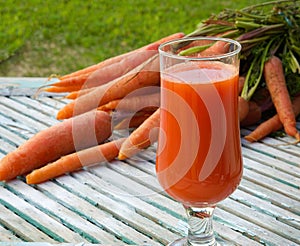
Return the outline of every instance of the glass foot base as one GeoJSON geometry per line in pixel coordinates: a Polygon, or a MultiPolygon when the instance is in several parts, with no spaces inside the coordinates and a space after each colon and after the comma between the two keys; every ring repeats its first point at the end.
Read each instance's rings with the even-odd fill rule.
{"type": "Polygon", "coordinates": [[[212,244],[188,244],[187,239],[186,237],[175,240],[167,245],[168,246],[233,246],[237,245],[231,242],[228,242],[224,240],[220,239],[212,244]]]}
{"type": "Polygon", "coordinates": [[[190,246],[188,245],[193,246],[220,246],[222,245],[215,241],[213,244],[188,244],[186,236],[185,238],[181,238],[174,241],[168,244],[168,246],[190,246]]]}

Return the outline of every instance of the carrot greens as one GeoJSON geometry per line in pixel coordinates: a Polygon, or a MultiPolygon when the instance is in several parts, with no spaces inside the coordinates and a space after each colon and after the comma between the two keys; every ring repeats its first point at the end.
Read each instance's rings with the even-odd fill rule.
{"type": "Polygon", "coordinates": [[[241,59],[241,72],[246,73],[246,79],[242,94],[246,100],[250,100],[257,89],[257,88],[265,86],[264,79],[262,75],[263,65],[270,56],[275,55],[283,59],[284,68],[289,79],[287,79],[287,85],[289,89],[289,94],[294,95],[300,92],[299,80],[291,79],[297,77],[300,72],[300,49],[297,44],[300,42],[300,1],[296,0],[280,0],[278,1],[272,1],[249,6],[240,10],[226,9],[219,13],[211,16],[200,23],[195,31],[186,36],[220,36],[234,39],[240,42],[242,46],[241,59]]]}

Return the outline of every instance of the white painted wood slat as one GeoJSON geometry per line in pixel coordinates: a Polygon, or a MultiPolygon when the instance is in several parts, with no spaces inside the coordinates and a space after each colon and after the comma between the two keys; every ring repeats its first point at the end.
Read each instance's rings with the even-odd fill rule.
{"type": "Polygon", "coordinates": [[[148,236],[153,237],[164,245],[168,242],[173,240],[179,237],[179,236],[166,229],[162,227],[156,223],[148,219],[137,213],[134,209],[127,205],[122,203],[102,194],[93,188],[80,182],[76,179],[70,179],[66,176],[63,176],[57,179],[58,182],[65,187],[78,194],[82,197],[88,200],[92,201],[105,211],[110,213],[121,221],[130,225],[143,233],[148,233],[148,236]]]}
{"type": "Polygon", "coordinates": [[[40,102],[38,103],[42,103],[52,108],[57,111],[63,107],[66,103],[60,100],[55,100],[55,99],[51,97],[46,97],[40,96],[36,98],[35,97],[35,101],[40,102]]]}
{"type": "MultiPolygon", "coordinates": [[[[32,205],[18,197],[18,196],[7,190],[2,186],[0,188],[0,199],[5,200],[5,202],[10,204],[11,208],[13,208],[23,214],[19,217],[27,218],[27,220],[30,220],[31,224],[36,225],[36,227],[40,229],[45,231],[45,234],[52,235],[52,237],[57,237],[56,241],[61,238],[62,241],[65,240],[69,242],[86,241],[86,240],[75,233],[71,230],[65,227],[56,220],[41,211],[37,209],[32,205]]],[[[28,235],[32,232],[23,230],[23,233],[26,233],[28,235]]]]}
{"type": "Polygon", "coordinates": [[[38,122],[39,122],[43,121],[48,127],[52,125],[57,123],[57,120],[53,119],[53,117],[50,117],[39,111],[38,108],[40,104],[37,103],[37,109],[35,109],[29,106],[24,103],[23,104],[9,98],[5,97],[0,97],[0,103],[8,108],[12,108],[13,109],[17,112],[21,113],[33,119],[38,122]]]}
{"type": "Polygon", "coordinates": [[[279,193],[271,187],[267,187],[263,186],[259,183],[257,183],[254,179],[254,182],[247,179],[248,178],[243,178],[241,182],[239,189],[246,192],[250,194],[254,197],[257,197],[264,201],[267,201],[273,204],[286,210],[296,214],[300,214],[300,205],[299,201],[297,201],[285,195],[286,194],[279,193]]]}
{"type": "Polygon", "coordinates": [[[14,242],[12,243],[18,242],[22,242],[22,240],[14,234],[16,233],[11,231],[5,228],[0,224],[0,242],[14,242]]]}
{"type": "Polygon", "coordinates": [[[296,244],[300,244],[300,233],[299,229],[293,227],[288,225],[281,221],[279,221],[276,217],[265,214],[258,211],[253,207],[249,207],[245,205],[241,205],[235,202],[231,199],[226,199],[218,205],[229,213],[237,215],[237,216],[246,220],[260,227],[273,233],[274,240],[279,240],[279,236],[282,237],[281,241],[281,245],[288,245],[292,242],[296,244]]]}
{"type": "Polygon", "coordinates": [[[15,122],[16,126],[19,126],[20,124],[20,130],[22,130],[22,125],[25,125],[23,129],[25,130],[29,130],[31,131],[29,132],[33,134],[39,131],[48,127],[46,124],[43,124],[29,117],[15,111],[15,110],[8,108],[1,104],[0,105],[0,111],[1,113],[9,116],[9,118],[13,119],[15,122]]]}
{"type": "Polygon", "coordinates": [[[243,156],[263,164],[279,170],[283,172],[300,178],[300,167],[294,166],[296,165],[291,165],[283,161],[261,153],[251,149],[247,148],[243,148],[242,150],[243,152],[243,156]]]}
{"type": "MultiPolygon", "coordinates": [[[[134,209],[144,216],[161,224],[172,230],[176,230],[182,233],[182,228],[178,227],[179,220],[177,219],[178,214],[181,218],[185,218],[185,213],[182,205],[156,193],[146,188],[135,182],[130,182],[130,179],[124,178],[120,175],[104,167],[94,167],[92,171],[99,175],[102,174],[100,178],[91,176],[90,174],[81,172],[75,175],[77,179],[90,185],[101,192],[110,194],[110,196],[122,202],[134,207],[134,209]],[[148,202],[148,203],[161,209],[164,207],[167,209],[165,213],[160,212],[138,199],[148,202]],[[171,217],[177,214],[176,219],[171,217]],[[97,171],[93,170],[97,168],[97,171]],[[121,184],[127,184],[125,186],[121,184]],[[135,192],[139,191],[139,193],[135,192]]],[[[250,243],[250,240],[242,236],[237,236],[235,231],[229,230],[224,230],[223,226],[217,223],[215,223],[216,232],[222,237],[230,241],[235,238],[234,242],[243,245],[247,242],[250,243]]],[[[117,166],[118,164],[113,165],[117,166]]]]}
{"type": "Polygon", "coordinates": [[[288,163],[290,163],[298,167],[300,167],[300,156],[294,155],[290,153],[288,153],[282,149],[275,148],[275,147],[258,142],[250,143],[243,139],[242,140],[242,144],[247,147],[255,150],[278,159],[285,161],[288,163]]]}
{"type": "Polygon", "coordinates": [[[30,242],[32,242],[36,241],[41,242],[45,241],[48,242],[53,243],[57,242],[43,232],[42,232],[33,225],[29,223],[21,217],[16,214],[12,211],[0,203],[0,212],[1,210],[0,220],[1,224],[8,228],[16,234],[23,240],[30,242]]]}
{"type": "Polygon", "coordinates": [[[30,186],[18,180],[10,181],[8,185],[12,188],[19,193],[32,204],[39,207],[43,210],[50,214],[57,219],[61,221],[64,225],[78,233],[94,243],[103,243],[101,244],[110,243],[118,243],[123,244],[112,235],[103,230],[92,223],[86,220],[77,214],[63,206],[56,201],[46,196],[46,195],[30,186]]]}
{"type": "Polygon", "coordinates": [[[55,119],[56,114],[58,110],[57,109],[52,107],[53,106],[49,106],[41,101],[33,100],[35,99],[25,96],[20,96],[16,97],[11,97],[9,98],[19,103],[24,104],[29,107],[33,108],[36,111],[48,116],[50,118],[55,119]]]}
{"type": "Polygon", "coordinates": [[[120,238],[124,241],[126,241],[130,244],[135,244],[139,245],[145,243],[150,244],[154,246],[160,244],[143,235],[124,223],[123,223],[116,219],[110,214],[103,211],[99,209],[85,200],[68,191],[64,189],[60,186],[52,182],[45,182],[45,183],[38,185],[38,189],[46,192],[65,206],[70,207],[71,209],[93,221],[101,227],[105,228],[106,230],[120,238]]]}
{"type": "Polygon", "coordinates": [[[20,134],[18,134],[18,135],[13,132],[8,130],[8,129],[3,127],[3,126],[0,125],[0,134],[1,138],[5,138],[5,140],[7,140],[12,143],[16,144],[17,146],[22,144],[26,140],[25,138],[20,136],[20,134]]]}

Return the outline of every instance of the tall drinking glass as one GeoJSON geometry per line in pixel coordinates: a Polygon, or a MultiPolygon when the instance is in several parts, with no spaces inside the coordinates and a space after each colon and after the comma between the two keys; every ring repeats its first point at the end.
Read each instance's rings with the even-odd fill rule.
{"type": "Polygon", "coordinates": [[[187,38],[176,40],[162,44],[159,48],[160,58],[161,88],[160,132],[157,152],[156,171],[159,182],[165,191],[176,200],[183,204],[188,218],[188,236],[177,240],[169,245],[218,245],[214,236],[212,221],[213,212],[217,203],[228,197],[239,185],[242,175],[242,163],[238,111],[238,88],[240,44],[234,40],[219,38],[199,37],[197,38],[187,38]]]}

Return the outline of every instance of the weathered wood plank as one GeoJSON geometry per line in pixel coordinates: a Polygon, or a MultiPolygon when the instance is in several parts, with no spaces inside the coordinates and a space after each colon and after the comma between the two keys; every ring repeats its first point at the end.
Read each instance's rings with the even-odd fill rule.
{"type": "Polygon", "coordinates": [[[156,177],[155,168],[155,164],[151,162],[145,158],[144,160],[142,153],[138,153],[137,155],[133,157],[126,160],[124,161],[127,163],[136,168],[141,170],[142,171],[152,175],[154,177],[156,177]]]}
{"type": "Polygon", "coordinates": [[[2,152],[6,154],[11,151],[12,151],[17,147],[13,145],[0,138],[0,152],[2,152]]]}
{"type": "Polygon", "coordinates": [[[156,160],[156,155],[157,143],[155,143],[157,142],[153,143],[153,145],[149,146],[146,150],[141,152],[137,154],[137,156],[142,158],[144,160],[149,161],[155,164],[156,160]]]}
{"type": "MultiPolygon", "coordinates": [[[[178,217],[185,218],[185,214],[181,205],[172,201],[163,196],[148,189],[144,189],[137,183],[134,182],[122,183],[127,185],[120,188],[118,184],[113,183],[116,178],[120,178],[122,177],[118,175],[114,176],[113,172],[106,172],[104,171],[109,169],[105,168],[101,168],[100,172],[105,172],[100,178],[91,174],[87,172],[80,172],[77,176],[75,172],[76,179],[87,184],[100,192],[134,208],[135,211],[145,217],[171,230],[176,233],[178,233],[178,229],[173,227],[173,225],[176,225],[178,221],[178,217]],[[165,211],[156,207],[161,206],[167,202],[174,203],[174,205],[177,209],[174,208],[172,214],[178,213],[176,217],[170,215],[169,211],[165,211]],[[136,189],[130,188],[133,183],[136,189]],[[105,178],[103,177],[110,177],[110,179],[105,178]],[[141,192],[145,191],[145,193],[141,192]]],[[[121,183],[125,179],[121,179],[121,183]]]]}
{"type": "Polygon", "coordinates": [[[36,101],[40,103],[42,103],[57,110],[61,109],[64,105],[65,107],[66,102],[65,102],[61,100],[59,99],[61,98],[55,98],[57,99],[50,97],[39,96],[35,98],[35,102],[36,101]]]}
{"type": "Polygon", "coordinates": [[[215,217],[217,221],[221,221],[222,222],[227,226],[232,229],[239,232],[244,235],[256,241],[261,243],[263,245],[283,245],[296,246],[297,244],[280,236],[280,235],[274,233],[270,231],[265,228],[255,224],[250,221],[225,210],[220,208],[217,208],[214,214],[215,217]]]}
{"type": "MultiPolygon", "coordinates": [[[[55,119],[55,116],[57,112],[57,109],[56,109],[51,106],[49,106],[41,101],[38,101],[32,98],[24,96],[20,96],[16,97],[11,97],[9,98],[19,103],[24,104],[29,107],[30,107],[39,112],[47,116],[52,119],[55,119]]],[[[57,122],[56,121],[56,120],[52,122],[53,123],[57,122]]]]}
{"type": "Polygon", "coordinates": [[[57,219],[67,227],[76,232],[91,242],[96,243],[100,243],[105,244],[113,243],[122,245],[122,242],[107,232],[103,230],[94,224],[86,220],[77,214],[63,206],[56,201],[48,197],[43,193],[24,183],[18,180],[14,180],[6,184],[12,189],[13,189],[20,194],[31,204],[37,207],[42,210],[46,213],[51,214],[52,217],[57,219]]]}
{"type": "MultiPolygon", "coordinates": [[[[64,226],[56,220],[36,208],[16,195],[11,192],[7,190],[2,186],[0,186],[0,199],[7,204],[10,204],[11,208],[15,210],[20,211],[21,215],[18,216],[25,219],[30,220],[30,223],[37,227],[37,228],[58,241],[63,240],[70,242],[87,241],[79,235],[68,228],[64,226]]],[[[31,231],[27,231],[27,234],[31,235],[31,231]]]]}
{"type": "Polygon", "coordinates": [[[14,110],[5,106],[0,104],[0,111],[1,113],[6,115],[11,119],[15,121],[15,127],[19,127],[20,129],[21,130],[26,131],[30,131],[31,134],[33,134],[39,131],[48,127],[49,127],[49,125],[43,124],[37,121],[36,121],[30,117],[26,116],[21,113],[17,112],[14,110]],[[22,125],[24,125],[24,126],[22,129],[22,125]]]}
{"type": "Polygon", "coordinates": [[[0,242],[9,242],[14,243],[23,241],[20,238],[15,235],[15,233],[10,230],[9,230],[5,228],[0,224],[0,242]]]}
{"type": "Polygon", "coordinates": [[[297,177],[291,174],[286,174],[288,173],[276,169],[267,165],[262,164],[256,161],[254,161],[244,156],[243,160],[244,164],[244,167],[255,172],[263,175],[270,178],[278,181],[287,186],[291,186],[295,188],[296,189],[295,193],[300,195],[300,178],[297,177]],[[299,191],[299,193],[296,192],[299,191]]]}
{"type": "Polygon", "coordinates": [[[67,104],[73,100],[67,99],[64,97],[63,96],[63,95],[59,97],[54,97],[52,98],[62,104],[67,104]]]}
{"type": "Polygon", "coordinates": [[[4,141],[6,141],[10,143],[14,143],[12,145],[18,146],[22,144],[26,140],[25,138],[20,136],[20,134],[16,134],[13,132],[9,130],[3,126],[2,126],[0,122],[0,138],[4,139],[4,141]]]}
{"type": "Polygon", "coordinates": [[[247,141],[243,139],[242,138],[242,143],[243,145],[249,147],[247,148],[253,149],[260,152],[266,154],[264,155],[269,155],[275,158],[282,160],[286,162],[294,165],[298,167],[300,167],[300,157],[287,152],[281,149],[278,149],[272,146],[267,145],[259,142],[250,143],[247,141]]]}
{"type": "Polygon", "coordinates": [[[98,176],[101,180],[105,180],[106,182],[112,184],[107,188],[112,190],[110,191],[117,194],[121,192],[121,194],[119,195],[126,194],[133,196],[136,196],[143,200],[151,203],[157,206],[161,209],[165,209],[167,211],[171,211],[175,214],[180,218],[185,218],[185,215],[181,205],[173,200],[167,197],[166,196],[162,188],[161,188],[159,193],[155,190],[150,189],[139,183],[108,168],[104,166],[94,166],[88,169],[98,176]],[[115,189],[118,191],[114,192],[114,190],[115,189]]]}
{"type": "Polygon", "coordinates": [[[111,165],[108,165],[109,168],[119,173],[123,176],[125,176],[132,180],[134,180],[146,187],[148,187],[153,190],[160,192],[163,190],[156,176],[155,169],[155,165],[146,161],[142,161],[137,159],[133,160],[128,160],[125,162],[123,162],[116,160],[111,163],[111,165]]]}
{"type": "Polygon", "coordinates": [[[102,194],[98,191],[88,185],[81,183],[76,179],[71,179],[65,176],[57,178],[57,182],[58,182],[65,187],[80,196],[98,205],[98,207],[107,212],[110,213],[121,221],[129,225],[148,236],[153,238],[164,245],[178,237],[179,236],[166,229],[154,222],[144,217],[137,213],[134,209],[129,206],[102,194]]]}
{"type": "MultiPolygon", "coordinates": [[[[218,222],[214,220],[213,223],[214,230],[218,239],[224,240],[227,244],[228,245],[232,245],[239,246],[237,245],[244,246],[256,246],[261,245],[260,243],[235,230],[232,229],[228,226],[221,223],[223,222],[218,222]]],[[[225,242],[224,245],[226,245],[225,242]]]]}
{"type": "Polygon", "coordinates": [[[281,141],[276,138],[267,137],[269,138],[263,138],[262,143],[264,143],[266,145],[279,149],[292,155],[300,156],[300,148],[299,144],[295,144],[295,140],[293,139],[288,138],[289,142],[286,141],[284,142],[281,141]]]}
{"type": "Polygon", "coordinates": [[[255,210],[265,214],[274,218],[277,220],[300,230],[300,215],[295,214],[290,211],[277,206],[273,204],[269,201],[264,200],[266,199],[261,199],[239,189],[238,189],[231,195],[231,199],[232,199],[247,206],[255,209],[255,210]]]}
{"type": "MultiPolygon", "coordinates": [[[[94,168],[99,172],[94,171],[98,175],[102,174],[100,178],[91,176],[88,172],[81,172],[77,175],[75,174],[76,179],[86,183],[103,193],[108,194],[123,203],[133,206],[136,211],[145,217],[165,226],[166,228],[180,232],[181,234],[185,232],[178,226],[182,224],[178,222],[185,220],[185,213],[181,204],[158,194],[140,185],[139,183],[131,181],[127,178],[124,179],[120,174],[117,174],[104,167],[94,168]],[[156,209],[141,201],[145,201],[163,211],[163,212],[156,209]],[[171,215],[176,217],[176,219],[166,215],[164,212],[165,211],[171,215]],[[167,206],[167,204],[175,204],[172,206],[167,206]],[[167,207],[167,210],[162,208],[167,207]],[[180,219],[177,219],[179,214],[180,219]]],[[[250,245],[251,240],[243,236],[237,236],[235,231],[230,230],[225,232],[220,225],[216,225],[216,231],[220,236],[229,240],[234,234],[235,243],[242,245],[246,242],[250,245]]]]}
{"type": "MultiPolygon", "coordinates": [[[[277,220],[277,218],[266,214],[259,211],[254,207],[250,207],[246,205],[242,204],[236,202],[231,199],[226,199],[222,202],[218,206],[230,213],[236,215],[241,218],[261,228],[263,228],[281,237],[282,237],[282,242],[280,245],[285,245],[283,244],[285,241],[288,246],[287,242],[293,242],[296,244],[300,244],[300,230],[286,224],[281,221],[277,220]],[[284,237],[287,240],[283,240],[284,237]]],[[[260,236],[263,238],[263,235],[260,236]]]]}
{"type": "Polygon", "coordinates": [[[293,199],[297,201],[300,201],[300,195],[299,197],[300,190],[291,186],[285,184],[281,182],[271,178],[255,172],[249,169],[245,168],[244,171],[244,178],[262,186],[277,192],[293,199]]]}
{"type": "Polygon", "coordinates": [[[18,122],[14,119],[9,117],[8,115],[6,116],[2,115],[0,110],[0,125],[3,129],[21,137],[22,138],[27,139],[28,137],[29,136],[35,133],[35,131],[31,128],[27,126],[27,125],[20,122],[18,122]]]}
{"type": "Polygon", "coordinates": [[[248,193],[255,197],[257,197],[262,200],[264,200],[279,207],[296,214],[300,215],[300,205],[299,201],[297,201],[285,195],[286,194],[279,193],[273,190],[272,187],[266,187],[259,184],[258,185],[256,181],[252,182],[253,181],[246,179],[248,178],[244,178],[241,182],[239,189],[248,193]]]}
{"type": "Polygon", "coordinates": [[[0,223],[2,224],[6,227],[15,232],[15,234],[19,236],[22,240],[29,242],[48,242],[53,243],[57,242],[47,235],[38,229],[33,225],[29,223],[25,220],[19,216],[17,215],[9,209],[2,205],[2,202],[0,202],[0,223]]]}
{"type": "Polygon", "coordinates": [[[45,182],[45,183],[38,185],[38,189],[47,192],[51,197],[72,210],[91,221],[102,228],[119,238],[126,243],[131,244],[142,245],[143,243],[151,245],[161,245],[148,237],[140,233],[133,228],[125,224],[114,218],[111,214],[107,213],[93,205],[81,198],[70,192],[58,185],[52,182],[45,182]]]}
{"type": "MultiPolygon", "coordinates": [[[[132,178],[130,179],[135,179],[135,173],[137,172],[133,171],[133,173],[130,173],[129,168],[130,170],[130,167],[126,169],[124,165],[110,165],[110,169],[111,168],[115,170],[118,170],[120,172],[124,175],[127,175],[132,178]],[[126,170],[123,170],[124,169],[126,170]]],[[[293,176],[289,176],[285,178],[287,178],[287,180],[293,179],[293,176]]],[[[280,174],[279,172],[278,176],[282,178],[283,178],[280,174]]],[[[295,183],[299,182],[298,181],[298,180],[299,179],[295,180],[295,183]]],[[[259,163],[255,163],[257,166],[257,164],[261,165],[259,163]]],[[[137,177],[141,176],[142,175],[137,175],[137,177]]],[[[107,176],[110,177],[110,175],[107,176]]],[[[134,162],[133,160],[132,162],[134,162]]],[[[106,176],[105,174],[104,176],[106,176]]],[[[259,167],[258,168],[259,170],[259,167]]]]}
{"type": "Polygon", "coordinates": [[[247,148],[243,148],[242,151],[244,157],[246,157],[255,161],[279,170],[283,172],[287,173],[296,177],[300,177],[300,168],[294,165],[291,165],[281,160],[279,160],[270,156],[268,156],[262,153],[256,151],[252,149],[247,148]]]}
{"type": "MultiPolygon", "coordinates": [[[[43,111],[41,111],[37,109],[35,109],[25,104],[26,103],[23,104],[9,98],[5,97],[0,97],[0,103],[8,108],[10,108],[16,111],[17,112],[21,113],[26,116],[31,118],[38,122],[42,122],[41,121],[47,125],[48,127],[52,125],[57,123],[57,120],[53,119],[53,117],[49,117],[49,116],[44,114],[43,111]]],[[[37,102],[37,106],[38,108],[38,104],[37,102]]]]}

